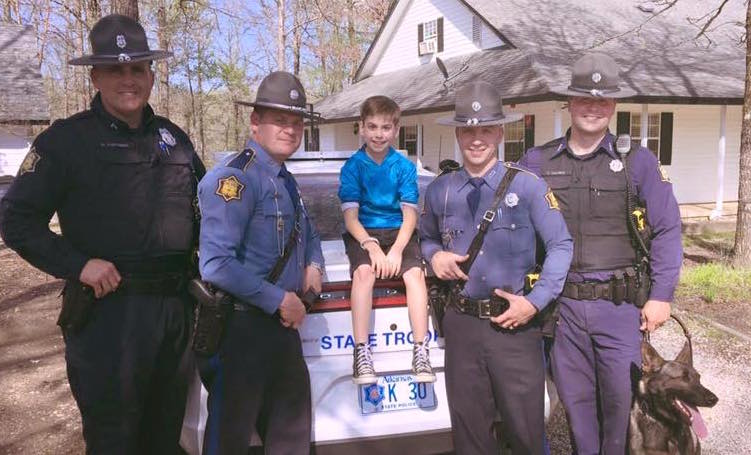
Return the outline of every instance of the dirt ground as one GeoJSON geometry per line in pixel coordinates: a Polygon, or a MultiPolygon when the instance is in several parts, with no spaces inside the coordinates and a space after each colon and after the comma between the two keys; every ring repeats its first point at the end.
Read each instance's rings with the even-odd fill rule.
{"type": "MultiPolygon", "coordinates": [[[[63,283],[40,272],[27,264],[0,242],[0,391],[0,454],[83,454],[80,417],[68,386],[63,355],[63,340],[55,324],[60,302],[58,296],[63,283]]],[[[720,405],[703,413],[710,429],[710,438],[703,443],[704,454],[750,453],[746,449],[751,446],[751,434],[744,429],[751,418],[751,408],[744,393],[751,389],[751,344],[723,334],[690,319],[692,312],[705,314],[710,307],[698,300],[679,303],[679,309],[687,315],[694,338],[697,368],[702,372],[705,384],[720,397],[720,405]]],[[[723,306],[718,312],[717,306],[712,306],[713,313],[705,315],[751,335],[751,309],[740,303],[723,306]]],[[[564,414],[559,407],[548,426],[552,455],[571,453],[564,414]]],[[[707,246],[691,246],[686,249],[686,267],[715,259],[724,253],[707,246]]],[[[674,328],[662,331],[655,339],[659,350],[676,353],[682,342],[682,335],[674,328]]]]}

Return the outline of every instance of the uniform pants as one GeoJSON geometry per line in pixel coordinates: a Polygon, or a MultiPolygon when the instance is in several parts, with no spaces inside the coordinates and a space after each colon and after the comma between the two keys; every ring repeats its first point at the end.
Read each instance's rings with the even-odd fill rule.
{"type": "Polygon", "coordinates": [[[308,370],[302,354],[302,345],[298,331],[283,327],[278,319],[262,313],[259,309],[245,312],[236,311],[232,313],[225,338],[217,354],[209,359],[199,359],[199,367],[204,384],[209,391],[208,406],[209,415],[204,440],[203,451],[205,455],[224,455],[247,454],[252,432],[257,431],[263,443],[266,454],[280,454],[298,455],[310,453],[311,430],[311,396],[308,370]]]}
{"type": "Polygon", "coordinates": [[[641,366],[640,341],[640,310],[631,304],[617,304],[603,300],[591,300],[579,301],[561,297],[560,317],[552,354],[553,375],[561,401],[567,413],[576,453],[583,455],[599,454],[612,455],[624,455],[626,446],[629,414],[632,402],[632,370],[641,366]]]}
{"type": "Polygon", "coordinates": [[[173,296],[123,296],[114,294],[97,301],[94,305],[87,323],[79,333],[65,333],[67,371],[70,387],[82,416],[83,433],[87,454],[182,454],[179,444],[187,391],[188,368],[192,359],[187,349],[190,313],[188,298],[173,296]]]}
{"type": "Polygon", "coordinates": [[[493,425],[496,415],[500,414],[514,454],[542,454],[544,437],[544,369],[541,346],[542,338],[539,326],[534,324],[512,331],[505,331],[491,324],[489,320],[462,314],[450,306],[444,317],[443,326],[445,334],[445,367],[447,395],[450,412],[454,445],[458,455],[482,455],[499,453],[499,447],[493,431],[493,425]]]}

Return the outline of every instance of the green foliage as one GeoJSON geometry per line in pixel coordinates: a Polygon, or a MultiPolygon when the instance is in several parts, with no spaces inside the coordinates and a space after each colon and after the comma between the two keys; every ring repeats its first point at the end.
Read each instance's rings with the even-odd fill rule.
{"type": "Polygon", "coordinates": [[[707,302],[714,303],[733,302],[751,302],[751,269],[737,269],[722,263],[708,263],[684,269],[676,293],[678,298],[693,298],[698,297],[707,302]]]}

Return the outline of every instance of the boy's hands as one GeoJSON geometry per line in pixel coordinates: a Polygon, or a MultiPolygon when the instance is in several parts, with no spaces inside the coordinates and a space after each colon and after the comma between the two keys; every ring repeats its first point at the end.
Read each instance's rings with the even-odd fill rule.
{"type": "Polygon", "coordinates": [[[377,279],[381,279],[389,277],[390,266],[389,266],[387,257],[384,253],[379,244],[375,242],[370,242],[366,244],[366,248],[369,254],[374,271],[377,279]]]}
{"type": "Polygon", "coordinates": [[[397,276],[401,269],[402,257],[403,250],[392,246],[389,252],[386,256],[387,264],[390,268],[388,278],[397,276]]]}

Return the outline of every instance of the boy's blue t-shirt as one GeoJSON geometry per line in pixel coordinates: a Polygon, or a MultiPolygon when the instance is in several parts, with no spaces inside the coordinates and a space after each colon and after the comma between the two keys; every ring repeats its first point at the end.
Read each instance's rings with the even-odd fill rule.
{"type": "Polygon", "coordinates": [[[342,211],[359,206],[358,220],[367,229],[388,229],[399,228],[403,221],[401,206],[406,205],[417,209],[418,197],[417,172],[415,164],[391,147],[380,165],[369,157],[363,146],[349,158],[342,168],[340,174],[340,185],[338,195],[342,203],[342,211]]]}

